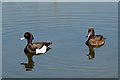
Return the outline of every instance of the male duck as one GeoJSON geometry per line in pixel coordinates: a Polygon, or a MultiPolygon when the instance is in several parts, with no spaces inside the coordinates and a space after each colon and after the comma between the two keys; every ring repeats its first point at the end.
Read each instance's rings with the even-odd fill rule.
{"type": "Polygon", "coordinates": [[[53,43],[49,42],[36,42],[32,43],[33,38],[34,39],[33,35],[29,32],[27,32],[23,35],[25,36],[21,38],[21,40],[26,39],[27,39],[27,44],[25,48],[24,49],[25,54],[27,55],[29,53],[34,54],[38,54],[43,53],[41,54],[45,53],[50,49],[52,48],[48,47],[48,46],[53,43]]]}
{"type": "Polygon", "coordinates": [[[102,46],[102,44],[103,46],[105,42],[105,38],[101,35],[95,35],[95,32],[93,28],[89,28],[88,31],[88,35],[85,37],[88,37],[88,40],[86,41],[86,45],[90,45],[97,48],[102,46]]]}

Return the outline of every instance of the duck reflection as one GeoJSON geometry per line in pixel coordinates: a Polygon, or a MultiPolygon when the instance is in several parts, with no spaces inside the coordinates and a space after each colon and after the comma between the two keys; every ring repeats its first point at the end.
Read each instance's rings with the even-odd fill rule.
{"type": "MultiPolygon", "coordinates": [[[[25,66],[23,67],[27,70],[25,71],[32,71],[32,69],[33,69],[35,65],[33,59],[34,56],[38,56],[43,54],[44,53],[35,54],[30,54],[32,53],[26,52],[24,50],[26,57],[27,55],[27,58],[28,62],[26,63],[22,63],[20,64],[25,66]]],[[[46,51],[48,51],[52,48],[48,47],[50,48],[46,51]]],[[[44,55],[45,54],[46,54],[45,52],[44,55]]]]}
{"type": "Polygon", "coordinates": [[[88,46],[89,50],[89,54],[87,54],[87,55],[89,59],[90,60],[94,58],[95,58],[95,53],[94,48],[99,48],[105,44],[98,46],[94,46],[85,44],[88,46]]]}
{"type": "Polygon", "coordinates": [[[87,54],[88,58],[91,59],[95,58],[95,54],[94,47],[90,45],[88,45],[89,50],[89,54],[87,54]]]}
{"type": "Polygon", "coordinates": [[[28,62],[26,63],[22,63],[20,64],[25,66],[23,67],[27,70],[25,71],[32,71],[32,68],[33,70],[35,65],[33,60],[34,54],[36,56],[41,55],[43,54],[35,54],[27,53],[27,56],[26,54],[28,62]]]}
{"type": "Polygon", "coordinates": [[[29,53],[25,56],[27,56],[28,62],[29,63],[21,63],[22,66],[23,64],[26,69],[26,71],[32,71],[33,67],[34,68],[33,55],[34,54],[29,53]]]}
{"type": "Polygon", "coordinates": [[[101,35],[95,35],[95,32],[93,28],[89,28],[88,31],[88,35],[85,37],[88,37],[88,41],[87,39],[86,44],[88,46],[89,50],[89,54],[87,55],[89,59],[91,59],[95,58],[95,53],[94,48],[99,48],[105,44],[105,39],[107,38],[105,38],[101,35]]]}

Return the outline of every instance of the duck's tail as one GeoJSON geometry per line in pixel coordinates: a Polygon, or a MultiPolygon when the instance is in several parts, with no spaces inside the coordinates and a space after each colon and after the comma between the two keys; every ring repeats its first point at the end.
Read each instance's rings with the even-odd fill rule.
{"type": "Polygon", "coordinates": [[[44,42],[44,45],[48,46],[52,44],[52,42],[44,42]]]}
{"type": "Polygon", "coordinates": [[[48,47],[47,50],[48,51],[52,48],[48,47]]]}

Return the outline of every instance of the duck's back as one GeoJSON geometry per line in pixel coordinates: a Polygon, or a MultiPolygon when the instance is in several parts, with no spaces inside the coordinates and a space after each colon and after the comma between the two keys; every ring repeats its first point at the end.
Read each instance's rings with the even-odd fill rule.
{"type": "Polygon", "coordinates": [[[53,43],[49,42],[35,42],[31,45],[33,45],[33,47],[38,48],[40,48],[44,46],[44,45],[47,46],[48,46],[53,43]]]}
{"type": "Polygon", "coordinates": [[[40,48],[44,45],[40,42],[36,42],[31,45],[35,48],[40,48]]]}
{"type": "Polygon", "coordinates": [[[86,43],[88,44],[86,45],[90,45],[96,47],[96,48],[102,46],[105,42],[105,38],[101,35],[94,35],[96,36],[91,36],[86,43]]]}

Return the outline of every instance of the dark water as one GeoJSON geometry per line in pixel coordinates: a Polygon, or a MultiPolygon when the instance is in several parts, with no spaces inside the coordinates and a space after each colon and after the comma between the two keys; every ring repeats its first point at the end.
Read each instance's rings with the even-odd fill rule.
{"type": "Polygon", "coordinates": [[[2,51],[2,61],[3,59],[2,68],[2,77],[5,78],[52,78],[56,77],[58,78],[62,78],[66,77],[69,78],[73,77],[78,78],[117,78],[118,76],[118,17],[118,4],[116,3],[84,3],[80,2],[74,3],[46,3],[39,2],[35,3],[2,3],[2,29],[3,27],[2,34],[2,51]],[[26,31],[32,32],[35,38],[34,41],[52,41],[53,43],[51,46],[52,49],[45,54],[40,55],[36,56],[33,57],[34,63],[33,69],[30,70],[32,71],[26,71],[25,67],[19,63],[23,63],[27,62],[27,58],[23,51],[24,48],[26,44],[26,41],[20,41],[20,39],[26,31]],[[86,37],[88,28],[92,27],[95,28],[96,34],[100,34],[106,37],[106,43],[102,47],[95,49],[95,58],[91,60],[90,61],[86,55],[87,55],[89,50],[85,43],[87,39],[86,37]]]}

